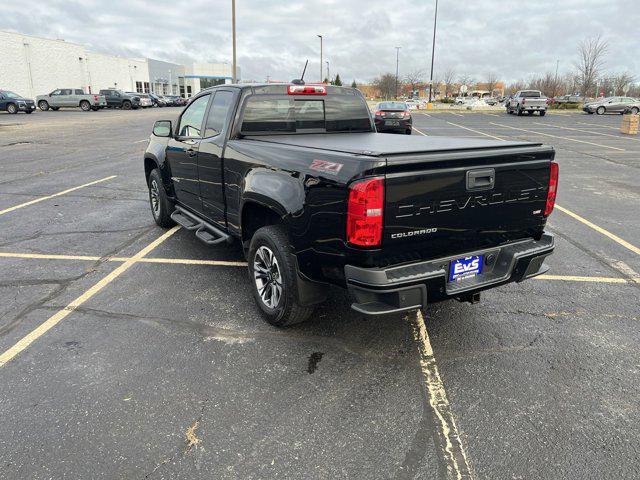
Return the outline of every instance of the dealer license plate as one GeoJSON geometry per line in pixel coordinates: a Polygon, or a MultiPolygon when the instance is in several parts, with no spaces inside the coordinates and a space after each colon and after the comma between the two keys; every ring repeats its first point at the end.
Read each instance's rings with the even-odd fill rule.
{"type": "Polygon", "coordinates": [[[451,261],[450,267],[449,280],[451,282],[458,282],[471,277],[478,275],[482,272],[483,259],[483,255],[477,255],[462,258],[451,261]]]}

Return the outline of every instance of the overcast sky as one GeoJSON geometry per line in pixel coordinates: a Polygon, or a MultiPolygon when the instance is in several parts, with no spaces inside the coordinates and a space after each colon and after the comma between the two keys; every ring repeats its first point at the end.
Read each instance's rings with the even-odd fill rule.
{"type": "MultiPolygon", "coordinates": [[[[395,72],[396,46],[400,46],[400,75],[420,69],[429,72],[435,0],[236,0],[238,61],[244,79],[263,81],[267,78],[287,81],[299,77],[306,58],[310,61],[306,80],[317,80],[319,75],[319,33],[324,36],[324,59],[329,60],[331,74],[339,73],[343,81],[367,82],[384,72],[395,72]]],[[[605,67],[612,72],[630,72],[640,81],[640,0],[439,0],[435,63],[435,78],[441,78],[443,71],[450,67],[479,81],[492,71],[507,82],[554,70],[559,59],[560,74],[572,71],[579,42],[589,35],[601,34],[610,46],[605,67]]],[[[1,0],[0,28],[50,38],[60,38],[88,46],[91,50],[126,56],[147,57],[171,61],[231,61],[231,0],[152,1],[112,0],[107,2],[95,0],[1,0]]]]}

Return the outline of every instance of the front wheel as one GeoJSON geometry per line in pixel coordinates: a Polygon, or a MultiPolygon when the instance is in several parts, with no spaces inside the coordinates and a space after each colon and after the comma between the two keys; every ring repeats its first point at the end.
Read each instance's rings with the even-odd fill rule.
{"type": "Polygon", "coordinates": [[[636,115],[640,112],[640,109],[637,107],[633,107],[630,109],[630,113],[636,115]]]}
{"type": "Polygon", "coordinates": [[[17,106],[15,104],[11,103],[12,104],[7,105],[6,109],[8,113],[13,114],[17,114],[18,110],[17,106]]]}
{"type": "Polygon", "coordinates": [[[49,110],[49,105],[47,101],[43,100],[42,100],[38,103],[38,107],[43,111],[45,111],[49,110]]]}
{"type": "Polygon", "coordinates": [[[126,110],[130,110],[132,107],[132,106],[131,102],[127,101],[124,101],[122,104],[122,109],[126,110]]]}
{"type": "Polygon", "coordinates": [[[153,217],[157,225],[166,228],[174,225],[171,215],[174,209],[174,205],[168,197],[165,190],[160,173],[158,169],[154,169],[149,176],[148,182],[149,194],[149,199],[153,217]]]}
{"type": "Polygon", "coordinates": [[[601,106],[596,109],[596,113],[599,115],[603,115],[606,111],[605,107],[601,106]]]}
{"type": "Polygon", "coordinates": [[[520,116],[524,115],[523,114],[523,111],[519,106],[517,110],[517,115],[520,116]]]}
{"type": "Polygon", "coordinates": [[[248,257],[248,271],[254,297],[257,304],[267,322],[277,327],[284,327],[305,321],[313,311],[313,307],[306,307],[299,304],[297,293],[297,269],[291,254],[291,246],[286,232],[281,225],[270,225],[259,229],[253,236],[251,240],[248,257]]]}

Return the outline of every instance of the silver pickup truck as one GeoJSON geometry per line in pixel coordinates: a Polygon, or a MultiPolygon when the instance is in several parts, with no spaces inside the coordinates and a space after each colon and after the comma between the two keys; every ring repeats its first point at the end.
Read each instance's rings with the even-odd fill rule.
{"type": "Polygon", "coordinates": [[[505,103],[506,110],[508,114],[516,113],[519,117],[525,112],[530,115],[534,112],[538,112],[540,116],[544,116],[546,114],[547,104],[547,97],[538,90],[522,90],[519,91],[505,103]]]}
{"type": "Polygon", "coordinates": [[[107,103],[106,99],[103,95],[91,94],[85,94],[82,89],[74,89],[57,89],[46,95],[41,95],[36,97],[36,103],[42,111],[46,111],[50,109],[57,110],[62,107],[79,107],[82,111],[96,110],[107,107],[107,103]]]}

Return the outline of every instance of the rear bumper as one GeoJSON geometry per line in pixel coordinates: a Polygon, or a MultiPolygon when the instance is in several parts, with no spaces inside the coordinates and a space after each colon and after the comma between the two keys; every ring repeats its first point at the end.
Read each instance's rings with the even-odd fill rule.
{"type": "Polygon", "coordinates": [[[422,308],[428,303],[454,298],[464,297],[483,290],[512,282],[519,282],[546,272],[549,268],[543,264],[544,259],[552,253],[554,248],[554,237],[545,233],[539,241],[533,239],[515,242],[500,247],[465,253],[455,256],[385,268],[363,268],[350,265],[345,266],[345,275],[348,289],[354,300],[351,308],[362,313],[373,315],[390,313],[422,308]],[[482,274],[457,282],[448,282],[450,264],[452,260],[463,257],[483,254],[485,262],[482,274]]]}

